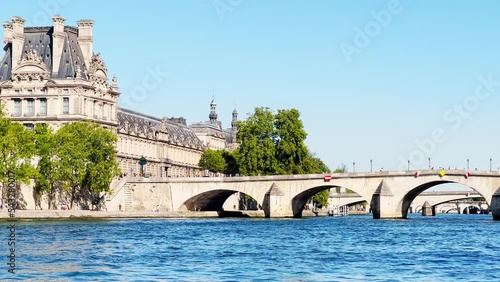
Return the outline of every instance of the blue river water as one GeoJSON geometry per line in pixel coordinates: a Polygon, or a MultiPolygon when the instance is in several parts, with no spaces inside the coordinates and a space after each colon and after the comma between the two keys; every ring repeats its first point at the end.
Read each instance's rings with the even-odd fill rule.
{"type": "Polygon", "coordinates": [[[70,281],[309,281],[500,281],[500,222],[493,221],[490,215],[462,215],[440,214],[435,217],[424,217],[413,214],[406,220],[373,220],[371,216],[319,217],[296,219],[187,219],[65,220],[16,221],[16,275],[8,272],[7,222],[0,222],[5,243],[1,243],[0,251],[4,254],[0,272],[0,279],[37,280],[43,278],[70,281]]]}

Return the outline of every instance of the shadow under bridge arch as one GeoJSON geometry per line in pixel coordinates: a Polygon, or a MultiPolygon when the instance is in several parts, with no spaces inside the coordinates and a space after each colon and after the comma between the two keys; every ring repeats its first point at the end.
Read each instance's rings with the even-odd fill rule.
{"type": "MultiPolygon", "coordinates": [[[[224,206],[229,197],[235,194],[238,194],[239,191],[233,190],[217,189],[198,194],[190,198],[183,203],[187,210],[192,211],[224,211],[224,206]]],[[[236,205],[236,209],[242,210],[241,205],[242,204],[237,201],[241,201],[241,198],[245,199],[248,201],[257,203],[257,201],[250,195],[240,192],[239,198],[236,198],[236,202],[234,204],[236,205]]]]}
{"type": "Polygon", "coordinates": [[[303,210],[309,199],[316,194],[322,191],[327,189],[339,187],[340,186],[330,185],[322,185],[324,186],[319,186],[308,189],[298,194],[292,199],[292,203],[293,217],[296,218],[301,218],[303,210]]]}
{"type": "MultiPolygon", "coordinates": [[[[417,196],[426,190],[432,187],[443,184],[455,184],[472,189],[476,192],[482,197],[484,196],[477,190],[472,187],[463,184],[458,182],[446,180],[441,180],[437,181],[431,181],[418,186],[409,191],[404,197],[400,205],[401,206],[402,218],[406,218],[411,205],[417,196]]],[[[455,200],[457,199],[468,198],[468,196],[457,196],[455,200]]],[[[433,205],[433,207],[446,202],[448,201],[443,202],[439,202],[433,205]]],[[[464,191],[464,194],[468,192],[464,191]]],[[[415,208],[415,212],[418,212],[415,208]]]]}

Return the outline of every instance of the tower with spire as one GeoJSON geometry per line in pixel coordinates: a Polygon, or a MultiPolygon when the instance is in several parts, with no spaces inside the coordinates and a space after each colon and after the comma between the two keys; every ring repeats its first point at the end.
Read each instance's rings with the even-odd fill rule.
{"type": "Polygon", "coordinates": [[[234,132],[235,131],[237,130],[237,125],[238,113],[236,109],[237,108],[235,108],[232,113],[232,117],[231,128],[234,132]]]}
{"type": "Polygon", "coordinates": [[[217,122],[217,118],[216,107],[217,105],[215,101],[215,100],[214,96],[210,104],[210,106],[211,110],[209,115],[209,119],[211,123],[215,123],[217,122]]]}

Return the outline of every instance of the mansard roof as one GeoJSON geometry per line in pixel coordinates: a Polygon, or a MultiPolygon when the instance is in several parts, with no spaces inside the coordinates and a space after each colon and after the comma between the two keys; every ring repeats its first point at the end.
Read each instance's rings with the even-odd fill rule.
{"type": "Polygon", "coordinates": [[[202,142],[189,127],[181,123],[177,123],[167,119],[161,119],[123,108],[118,108],[118,131],[123,130],[130,132],[135,135],[147,138],[153,138],[156,131],[162,131],[167,132],[168,136],[168,142],[180,146],[200,150],[205,149],[202,142]]]}
{"type": "Polygon", "coordinates": [[[10,42],[6,47],[5,50],[6,51],[3,58],[0,62],[0,80],[5,80],[10,79],[12,71],[12,58],[11,56],[12,50],[10,42]]]}
{"type": "MultiPolygon", "coordinates": [[[[59,68],[57,73],[51,73],[51,78],[61,78],[74,77],[78,69],[82,74],[82,78],[87,79],[87,66],[85,66],[83,53],[77,41],[78,35],[77,27],[64,26],[64,42],[61,51],[59,68]]],[[[52,70],[53,58],[56,57],[53,51],[53,42],[52,37],[53,31],[53,27],[24,27],[24,41],[22,54],[20,59],[22,60],[26,58],[33,49],[50,71],[52,70]]],[[[0,80],[7,80],[12,78],[12,44],[10,43],[4,47],[5,54],[0,64],[0,80]]]]}
{"type": "Polygon", "coordinates": [[[222,130],[220,121],[212,122],[214,121],[208,121],[204,122],[200,122],[194,123],[190,126],[194,132],[201,133],[206,133],[207,135],[216,137],[221,138],[225,138],[223,130],[222,130]]]}

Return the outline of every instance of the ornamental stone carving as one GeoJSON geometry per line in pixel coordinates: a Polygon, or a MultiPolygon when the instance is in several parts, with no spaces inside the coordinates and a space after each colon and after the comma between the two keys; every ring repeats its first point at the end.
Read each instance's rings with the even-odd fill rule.
{"type": "Polygon", "coordinates": [[[50,71],[48,68],[38,55],[36,50],[32,49],[27,52],[25,57],[23,57],[19,64],[13,71],[11,80],[17,82],[26,81],[30,82],[37,81],[50,80],[50,71]]]}
{"type": "Polygon", "coordinates": [[[21,60],[20,64],[26,63],[29,62],[39,64],[43,64],[42,60],[41,59],[37,54],[36,50],[32,49],[31,50],[27,52],[26,56],[21,60]]]}
{"type": "Polygon", "coordinates": [[[88,76],[89,80],[97,82],[99,84],[103,85],[107,85],[107,76],[108,78],[107,70],[106,66],[104,62],[100,57],[100,53],[97,53],[92,56],[89,66],[88,76]]]}

